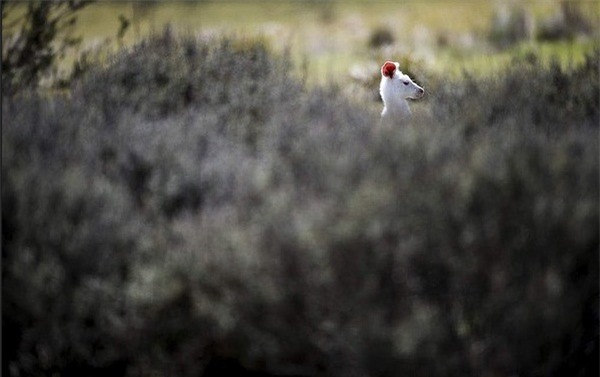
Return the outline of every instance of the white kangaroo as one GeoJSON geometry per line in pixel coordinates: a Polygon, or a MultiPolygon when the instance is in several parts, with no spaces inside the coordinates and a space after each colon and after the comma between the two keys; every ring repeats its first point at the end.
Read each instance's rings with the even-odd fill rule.
{"type": "Polygon", "coordinates": [[[384,103],[384,108],[381,114],[382,120],[394,122],[398,122],[410,117],[411,113],[407,99],[417,99],[423,97],[425,91],[420,86],[413,82],[411,78],[400,71],[398,62],[386,61],[381,68],[381,72],[380,95],[384,103]]]}

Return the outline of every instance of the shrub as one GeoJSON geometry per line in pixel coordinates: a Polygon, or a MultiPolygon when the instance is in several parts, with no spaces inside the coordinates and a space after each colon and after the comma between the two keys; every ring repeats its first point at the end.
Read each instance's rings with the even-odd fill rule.
{"type": "Polygon", "coordinates": [[[560,8],[553,17],[546,19],[541,24],[538,33],[538,38],[542,40],[572,39],[580,35],[592,35],[594,32],[593,20],[592,22],[585,13],[580,4],[564,0],[560,2],[560,8]]]}
{"type": "Polygon", "coordinates": [[[395,39],[392,33],[388,28],[384,27],[379,27],[372,31],[369,40],[369,46],[373,48],[377,48],[381,47],[385,45],[389,45],[394,43],[395,39]]]}
{"type": "Polygon", "coordinates": [[[539,128],[554,132],[564,128],[584,126],[597,127],[600,121],[598,100],[600,96],[599,61],[597,51],[588,54],[585,63],[578,67],[568,70],[562,69],[557,61],[551,62],[549,68],[544,68],[536,55],[530,54],[520,57],[515,57],[507,69],[492,77],[477,79],[468,76],[463,78],[462,82],[448,81],[437,84],[435,77],[432,83],[425,83],[426,87],[436,86],[433,110],[440,122],[460,123],[469,128],[494,125],[505,127],[519,127],[527,129],[539,128]]]}
{"type": "Polygon", "coordinates": [[[77,47],[79,39],[72,36],[72,28],[75,24],[78,11],[89,3],[89,1],[76,0],[55,2],[43,1],[37,2],[29,1],[23,16],[19,16],[18,4],[2,3],[2,87],[3,91],[11,92],[31,85],[36,86],[40,78],[55,66],[55,62],[63,57],[66,51],[77,47]]]}
{"type": "Polygon", "coordinates": [[[499,77],[450,82],[432,78],[431,115],[418,115],[405,128],[377,129],[378,114],[355,103],[336,88],[306,88],[292,76],[286,58],[271,55],[264,45],[228,39],[205,41],[159,36],[115,57],[111,65],[94,67],[73,83],[71,97],[27,93],[2,99],[3,330],[6,337],[2,371],[7,375],[221,375],[386,376],[400,373],[418,376],[511,375],[590,375],[597,373],[598,327],[598,115],[598,54],[589,56],[584,66],[566,71],[531,60],[517,62],[499,77]]]}
{"type": "Polygon", "coordinates": [[[266,46],[262,41],[224,39],[216,44],[199,44],[191,37],[176,38],[167,30],[162,36],[147,40],[130,51],[122,51],[113,58],[109,69],[93,69],[79,84],[76,93],[84,99],[101,107],[109,115],[112,109],[124,107],[153,119],[176,113],[189,106],[217,112],[232,111],[249,119],[239,119],[245,123],[236,130],[243,133],[245,128],[259,122],[269,115],[261,112],[267,110],[269,101],[278,101],[279,97],[288,98],[291,93],[277,90],[286,88],[293,92],[294,88],[283,85],[257,85],[274,81],[288,81],[291,63],[287,58],[272,59],[266,46]],[[99,80],[107,84],[98,88],[99,80]]]}
{"type": "Polygon", "coordinates": [[[534,35],[534,20],[531,14],[523,7],[514,6],[509,8],[505,7],[500,8],[495,12],[491,23],[490,40],[496,45],[502,47],[506,47],[518,42],[525,40],[531,40],[534,35]]]}

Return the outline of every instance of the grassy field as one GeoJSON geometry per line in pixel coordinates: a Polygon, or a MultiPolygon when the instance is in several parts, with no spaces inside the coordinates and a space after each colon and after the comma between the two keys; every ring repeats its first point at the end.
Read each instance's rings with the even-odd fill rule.
{"type": "MultiPolygon", "coordinates": [[[[317,83],[341,79],[340,69],[347,74],[352,66],[369,67],[383,59],[399,60],[405,56],[418,64],[420,69],[455,76],[468,72],[475,74],[486,74],[500,69],[510,61],[510,56],[523,51],[541,52],[540,56],[548,61],[556,56],[564,66],[581,63],[586,53],[592,50],[600,34],[597,27],[592,38],[576,38],[567,42],[548,42],[540,46],[527,38],[507,48],[499,49],[489,43],[490,30],[495,16],[509,14],[514,9],[523,10],[532,21],[536,30],[553,18],[560,17],[560,1],[531,1],[523,3],[500,3],[489,1],[442,1],[368,2],[361,1],[312,3],[282,1],[214,2],[171,1],[167,2],[98,2],[86,8],[80,13],[75,33],[83,38],[82,49],[92,49],[101,46],[112,51],[120,47],[130,45],[153,32],[160,32],[168,24],[178,33],[202,36],[224,34],[267,39],[277,51],[290,49],[297,67],[306,64],[309,81],[317,83]],[[394,39],[393,43],[383,48],[369,47],[369,40],[374,31],[382,28],[389,31],[394,39]],[[117,40],[116,35],[120,25],[119,16],[125,17],[131,25],[121,40],[117,40]]],[[[577,8],[596,25],[600,24],[600,8],[596,1],[577,1],[577,8]]],[[[77,56],[71,55],[64,60],[62,67],[68,69],[77,56]]]]}
{"type": "MultiPolygon", "coordinates": [[[[145,3],[123,4],[96,4],[81,15],[80,30],[86,39],[105,38],[113,36],[117,27],[116,14],[122,14],[133,22],[133,27],[125,40],[128,44],[152,31],[160,31],[168,23],[181,32],[197,34],[223,33],[267,37],[277,49],[290,48],[297,62],[308,60],[309,80],[322,83],[328,80],[339,78],[339,67],[371,63],[383,55],[388,59],[408,55],[426,68],[440,73],[461,74],[464,70],[483,74],[503,66],[511,52],[495,51],[487,45],[485,40],[495,13],[510,7],[508,5],[485,1],[444,2],[440,1],[424,2],[410,1],[397,3],[356,1],[323,3],[287,2],[268,1],[264,2],[221,2],[205,3],[175,2],[150,5],[145,3]],[[368,40],[374,29],[382,27],[388,29],[395,38],[395,43],[385,51],[369,49],[368,40]],[[443,37],[450,42],[441,47],[439,42],[443,37]]],[[[569,42],[567,52],[564,45],[545,44],[543,57],[558,57],[565,64],[582,62],[585,53],[591,51],[591,42],[578,40],[569,42]]],[[[536,21],[551,17],[558,12],[559,4],[555,1],[533,1],[521,5],[536,21]]],[[[580,7],[586,14],[597,21],[600,16],[600,9],[595,2],[581,2],[580,7]]],[[[533,48],[526,42],[517,49],[533,48]]]]}

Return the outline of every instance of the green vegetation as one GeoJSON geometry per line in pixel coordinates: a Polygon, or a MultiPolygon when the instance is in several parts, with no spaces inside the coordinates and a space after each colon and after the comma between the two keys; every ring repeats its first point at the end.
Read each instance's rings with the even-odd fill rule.
{"type": "Polygon", "coordinates": [[[3,91],[12,91],[24,86],[37,85],[44,73],[56,67],[56,60],[63,57],[69,49],[74,49],[79,42],[79,38],[74,38],[71,34],[77,19],[75,15],[88,3],[80,0],[65,2],[30,2],[26,4],[3,3],[1,7],[2,13],[2,77],[3,91]]]}
{"type": "Polygon", "coordinates": [[[591,52],[576,68],[544,63],[533,53],[515,59],[496,76],[455,78],[431,74],[424,84],[431,94],[417,105],[411,125],[387,129],[378,127],[378,112],[334,85],[309,87],[290,72],[290,57],[271,52],[263,41],[221,38],[200,41],[163,33],[115,55],[108,63],[92,64],[69,84],[68,93],[46,93],[25,88],[2,97],[3,374],[9,376],[137,376],[160,375],[193,376],[397,376],[586,376],[598,374],[599,100],[599,54],[591,52]]]}
{"type": "MultiPolygon", "coordinates": [[[[554,0],[550,1],[510,2],[471,1],[455,2],[430,1],[378,2],[355,0],[343,2],[247,1],[239,2],[217,1],[95,2],[79,12],[73,34],[82,37],[81,49],[85,51],[95,51],[99,48],[113,52],[122,47],[135,45],[140,39],[171,25],[175,33],[192,34],[202,37],[218,35],[240,35],[263,38],[278,52],[289,50],[297,67],[307,60],[307,78],[310,84],[326,84],[334,80],[341,82],[353,65],[380,64],[381,57],[398,61],[407,56],[418,62],[419,69],[461,77],[463,71],[486,75],[501,70],[515,51],[537,47],[537,42],[545,42],[544,54],[539,55],[547,64],[557,57],[562,64],[581,63],[585,55],[593,51],[594,44],[600,37],[600,8],[595,1],[554,0]],[[371,39],[378,31],[388,35],[394,42],[373,49],[371,39]],[[124,19],[130,26],[120,36],[119,32],[124,19]],[[569,51],[564,51],[565,41],[568,41],[569,51]]],[[[78,54],[67,54],[60,65],[61,70],[68,71],[77,59],[78,54]]],[[[7,31],[7,23],[3,22],[3,36],[7,31]]]]}

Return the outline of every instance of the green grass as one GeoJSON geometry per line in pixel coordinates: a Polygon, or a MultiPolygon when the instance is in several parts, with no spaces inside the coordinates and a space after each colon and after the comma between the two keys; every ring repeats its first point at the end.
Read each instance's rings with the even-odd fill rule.
{"type": "MultiPolygon", "coordinates": [[[[597,41],[583,40],[539,44],[527,43],[500,51],[488,46],[486,38],[494,13],[502,6],[488,1],[428,2],[409,1],[398,3],[357,1],[308,4],[304,2],[277,1],[223,2],[185,2],[175,1],[159,3],[133,2],[101,2],[90,5],[80,13],[75,32],[83,38],[82,49],[101,46],[112,51],[124,46],[132,45],[148,34],[159,32],[169,23],[178,33],[201,35],[227,34],[241,36],[259,36],[268,40],[277,51],[290,50],[297,66],[306,61],[309,82],[322,84],[332,79],[340,81],[353,63],[363,64],[384,59],[400,60],[408,53],[418,61],[421,70],[459,75],[464,71],[483,75],[500,70],[510,61],[513,55],[533,50],[544,59],[558,58],[563,66],[579,64],[597,41]],[[377,27],[389,28],[396,40],[395,46],[383,52],[374,51],[367,46],[370,33],[377,27]],[[116,39],[120,14],[132,22],[122,41],[116,39]],[[448,39],[447,45],[440,45],[440,39],[448,39]]],[[[559,1],[532,1],[521,5],[539,22],[555,14],[559,9],[559,1]]],[[[581,1],[579,6],[591,20],[600,18],[600,9],[595,2],[581,1]]],[[[68,55],[60,68],[68,69],[77,57],[68,55]]]]}
{"type": "Polygon", "coordinates": [[[433,66],[433,71],[439,74],[446,74],[452,77],[460,77],[465,73],[476,76],[485,76],[500,72],[516,58],[526,58],[527,55],[534,54],[544,66],[548,66],[552,61],[557,61],[563,69],[571,69],[584,62],[586,54],[590,53],[599,47],[599,41],[586,40],[582,41],[538,42],[523,42],[507,50],[486,54],[466,54],[450,50],[444,51],[439,54],[437,64],[433,66]]]}

